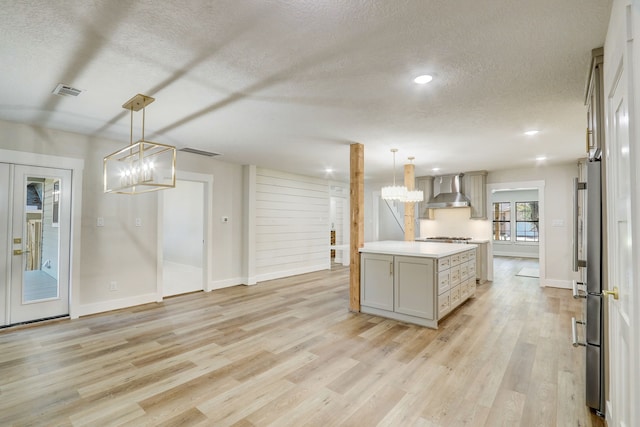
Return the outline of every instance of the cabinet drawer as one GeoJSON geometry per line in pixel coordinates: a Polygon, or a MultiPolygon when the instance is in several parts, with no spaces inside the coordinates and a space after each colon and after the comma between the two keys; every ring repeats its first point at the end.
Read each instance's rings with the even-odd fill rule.
{"type": "Polygon", "coordinates": [[[451,308],[452,308],[458,305],[461,301],[461,286],[459,285],[451,288],[450,293],[450,304],[451,308]]]}
{"type": "Polygon", "coordinates": [[[475,278],[470,278],[467,282],[467,295],[469,298],[475,295],[476,289],[476,282],[475,278]]]}
{"type": "Polygon", "coordinates": [[[462,263],[466,263],[469,259],[469,251],[467,251],[460,254],[460,262],[462,263]]]}
{"type": "Polygon", "coordinates": [[[465,281],[459,285],[460,287],[460,298],[462,302],[468,298],[468,285],[467,281],[465,281]]]}
{"type": "Polygon", "coordinates": [[[461,264],[460,269],[460,280],[463,281],[467,279],[468,277],[468,263],[463,263],[465,264],[461,264]]]}
{"type": "Polygon", "coordinates": [[[442,294],[444,292],[449,290],[450,286],[450,271],[449,270],[442,272],[438,273],[438,294],[442,294]]]}
{"type": "Polygon", "coordinates": [[[438,296],[438,318],[440,318],[448,312],[449,312],[451,308],[450,301],[450,292],[446,292],[441,295],[438,296]]]}
{"type": "Polygon", "coordinates": [[[450,268],[451,264],[451,258],[449,257],[438,258],[438,271],[442,271],[450,268]]]}
{"type": "Polygon", "coordinates": [[[475,262],[476,258],[476,250],[474,249],[475,250],[468,251],[468,261],[471,261],[475,262]]]}
{"type": "Polygon", "coordinates": [[[455,254],[450,256],[450,262],[451,266],[459,265],[462,261],[461,258],[461,254],[455,254]]]}
{"type": "Polygon", "coordinates": [[[461,278],[460,271],[460,266],[455,266],[457,267],[452,267],[450,270],[450,282],[452,286],[454,286],[460,283],[461,278]]]}
{"type": "Polygon", "coordinates": [[[476,268],[475,261],[470,261],[468,264],[468,278],[475,278],[476,274],[476,268]]]}

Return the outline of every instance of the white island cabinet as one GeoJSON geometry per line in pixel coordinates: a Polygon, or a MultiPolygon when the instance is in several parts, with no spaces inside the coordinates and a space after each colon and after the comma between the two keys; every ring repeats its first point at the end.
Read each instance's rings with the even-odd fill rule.
{"type": "Polygon", "coordinates": [[[361,249],[361,312],[396,319],[437,329],[438,321],[467,299],[475,294],[476,256],[476,245],[420,242],[385,241],[368,243],[361,249]]]}

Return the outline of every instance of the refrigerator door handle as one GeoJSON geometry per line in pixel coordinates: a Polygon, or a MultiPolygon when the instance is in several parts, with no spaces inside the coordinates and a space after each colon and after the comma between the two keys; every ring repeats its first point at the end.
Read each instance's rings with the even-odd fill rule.
{"type": "Polygon", "coordinates": [[[579,191],[587,188],[585,182],[579,182],[577,176],[574,180],[573,203],[573,271],[577,272],[579,267],[582,267],[586,266],[585,261],[578,259],[578,215],[579,217],[578,208],[579,191]]]}
{"type": "Polygon", "coordinates": [[[580,342],[578,340],[577,324],[579,323],[581,324],[585,324],[585,322],[579,321],[577,321],[575,317],[572,317],[572,339],[573,343],[572,343],[574,347],[582,346],[586,347],[586,343],[580,342]]]}

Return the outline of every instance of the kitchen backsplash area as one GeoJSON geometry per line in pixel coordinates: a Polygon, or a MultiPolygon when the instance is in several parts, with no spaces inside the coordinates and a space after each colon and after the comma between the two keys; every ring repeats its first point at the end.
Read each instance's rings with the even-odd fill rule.
{"type": "Polygon", "coordinates": [[[491,221],[483,220],[470,219],[470,208],[444,208],[434,210],[434,219],[426,220],[424,219],[420,220],[420,237],[423,238],[433,236],[451,236],[470,237],[476,240],[490,240],[492,235],[491,221]]]}

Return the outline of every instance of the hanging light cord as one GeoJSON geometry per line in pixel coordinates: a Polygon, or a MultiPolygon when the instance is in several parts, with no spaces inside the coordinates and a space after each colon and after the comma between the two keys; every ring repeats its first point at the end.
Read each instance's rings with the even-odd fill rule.
{"type": "Polygon", "coordinates": [[[391,149],[391,150],[393,154],[393,185],[395,188],[396,184],[396,163],[395,158],[396,160],[396,155],[397,149],[391,149]]]}

